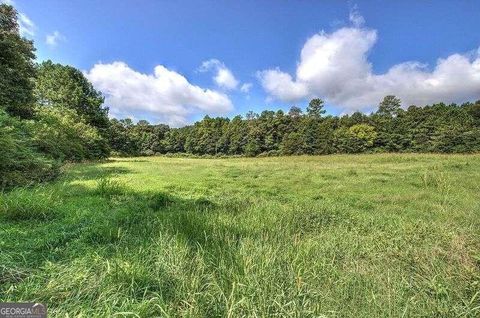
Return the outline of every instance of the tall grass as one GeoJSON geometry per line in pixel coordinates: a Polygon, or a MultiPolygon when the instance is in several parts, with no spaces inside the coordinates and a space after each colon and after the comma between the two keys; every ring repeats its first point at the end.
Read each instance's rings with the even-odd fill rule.
{"type": "Polygon", "coordinates": [[[478,155],[362,155],[354,156],[219,159],[147,158],[143,160],[119,159],[103,164],[80,164],[73,166],[61,180],[50,185],[1,194],[0,233],[0,301],[38,301],[47,303],[50,316],[115,317],[476,317],[480,314],[480,202],[479,197],[480,159],[478,155]]]}

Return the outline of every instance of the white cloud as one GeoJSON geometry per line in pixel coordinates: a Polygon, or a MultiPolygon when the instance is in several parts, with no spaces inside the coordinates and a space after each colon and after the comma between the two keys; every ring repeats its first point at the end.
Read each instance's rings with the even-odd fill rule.
{"type": "Polygon", "coordinates": [[[354,26],[341,28],[331,33],[320,32],[307,40],[302,49],[294,78],[289,74],[276,69],[265,70],[258,73],[261,84],[271,98],[287,101],[295,101],[316,96],[324,99],[329,103],[342,107],[342,111],[366,110],[377,105],[385,95],[394,94],[401,98],[404,106],[415,104],[419,106],[436,102],[461,102],[480,98],[480,51],[468,54],[454,54],[442,59],[438,59],[436,65],[430,70],[427,65],[413,61],[398,64],[391,67],[385,74],[375,74],[372,70],[372,66],[366,57],[377,40],[377,31],[362,27],[363,19],[354,9],[349,16],[354,26]]]}
{"type": "Polygon", "coordinates": [[[294,101],[299,100],[305,97],[309,94],[307,88],[304,83],[300,83],[293,81],[291,75],[286,73],[282,72],[278,68],[276,69],[263,71],[256,73],[263,87],[271,96],[279,99],[285,101],[294,101]]]}
{"type": "Polygon", "coordinates": [[[45,43],[50,46],[52,47],[56,47],[60,41],[64,41],[66,39],[59,31],[55,31],[52,33],[47,35],[46,38],[45,43]]]}
{"type": "Polygon", "coordinates": [[[216,73],[213,78],[214,82],[220,87],[229,90],[235,89],[239,84],[238,80],[234,77],[233,73],[225,66],[225,64],[216,59],[209,59],[211,60],[204,61],[200,67],[198,71],[204,72],[212,70],[216,73]]]}
{"type": "Polygon", "coordinates": [[[27,37],[33,37],[35,34],[36,27],[32,20],[25,14],[20,12],[19,12],[18,16],[19,30],[21,35],[27,37]]]}
{"type": "Polygon", "coordinates": [[[108,64],[97,63],[86,75],[96,88],[104,93],[106,97],[106,105],[110,107],[112,115],[117,116],[139,112],[145,112],[150,114],[160,121],[166,122],[174,126],[180,126],[187,123],[187,117],[192,114],[207,113],[223,114],[233,109],[232,102],[226,95],[216,91],[202,88],[189,83],[184,76],[161,65],[155,66],[153,74],[144,74],[134,70],[121,61],[108,64]]]}
{"type": "Polygon", "coordinates": [[[356,27],[361,27],[365,22],[365,20],[363,16],[359,13],[357,4],[356,6],[355,4],[350,10],[349,15],[349,21],[356,27]]]}
{"type": "Polygon", "coordinates": [[[244,93],[248,93],[253,85],[252,83],[245,83],[240,87],[240,91],[244,93]]]}

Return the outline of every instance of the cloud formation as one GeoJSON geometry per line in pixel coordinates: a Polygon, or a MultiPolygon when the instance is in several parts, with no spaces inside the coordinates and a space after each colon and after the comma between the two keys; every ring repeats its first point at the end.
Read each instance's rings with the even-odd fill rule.
{"type": "Polygon", "coordinates": [[[363,16],[359,13],[357,5],[352,6],[349,13],[349,21],[356,27],[361,27],[365,22],[365,20],[363,16]]]}
{"type": "Polygon", "coordinates": [[[18,17],[20,35],[32,38],[35,34],[36,27],[32,20],[25,14],[21,12],[19,12],[18,17]]]}
{"type": "Polygon", "coordinates": [[[375,74],[372,70],[372,66],[368,59],[368,54],[377,40],[377,31],[363,27],[364,20],[354,9],[349,15],[353,26],[339,29],[331,33],[321,32],[308,39],[301,50],[300,60],[297,64],[295,77],[276,68],[258,72],[259,80],[270,98],[291,102],[313,97],[319,97],[347,112],[358,110],[367,110],[376,105],[386,95],[392,94],[401,98],[404,106],[415,105],[423,105],[442,101],[447,102],[461,102],[480,98],[480,50],[467,54],[454,54],[442,59],[438,59],[435,66],[430,69],[427,65],[414,61],[405,62],[393,66],[384,74],[375,74]]]}
{"type": "Polygon", "coordinates": [[[228,90],[232,90],[237,88],[239,81],[235,77],[231,71],[226,67],[224,63],[216,59],[209,59],[211,60],[203,61],[199,69],[200,72],[213,71],[215,72],[213,79],[217,86],[224,89],[228,90]]]}
{"type": "Polygon", "coordinates": [[[60,41],[64,41],[65,40],[65,36],[64,36],[58,31],[54,31],[53,33],[46,35],[45,43],[50,46],[52,47],[56,47],[60,41]]]}
{"type": "Polygon", "coordinates": [[[92,82],[95,88],[103,92],[106,98],[106,105],[110,107],[113,116],[127,116],[137,112],[147,112],[159,121],[166,122],[173,126],[180,126],[188,123],[188,116],[193,114],[208,113],[223,114],[233,109],[232,103],[228,96],[215,90],[205,89],[190,83],[184,76],[161,65],[155,66],[153,74],[143,74],[129,67],[126,63],[117,61],[109,64],[98,63],[89,71],[84,74],[92,82]]]}

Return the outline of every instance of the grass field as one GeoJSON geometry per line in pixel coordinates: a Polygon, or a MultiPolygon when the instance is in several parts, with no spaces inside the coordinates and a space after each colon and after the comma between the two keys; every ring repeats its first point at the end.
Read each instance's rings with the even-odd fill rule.
{"type": "Polygon", "coordinates": [[[41,301],[48,305],[50,316],[183,317],[480,317],[480,155],[390,155],[378,155],[220,159],[142,158],[113,159],[103,164],[79,164],[68,167],[59,182],[34,188],[17,190],[0,196],[0,301],[41,301]]]}

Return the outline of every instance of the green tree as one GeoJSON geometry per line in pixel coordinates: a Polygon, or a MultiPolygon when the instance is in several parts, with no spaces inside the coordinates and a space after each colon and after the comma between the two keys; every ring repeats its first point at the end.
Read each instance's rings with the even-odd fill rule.
{"type": "Polygon", "coordinates": [[[245,150],[245,146],[247,142],[248,128],[246,123],[241,116],[235,116],[231,121],[228,126],[227,131],[229,142],[228,154],[234,155],[238,155],[243,154],[245,150]]]}
{"type": "Polygon", "coordinates": [[[33,112],[33,81],[35,74],[34,60],[35,58],[33,42],[21,37],[19,31],[19,26],[17,20],[17,12],[12,6],[4,4],[0,4],[0,108],[6,110],[9,114],[23,118],[28,118],[32,116],[33,112]]]}
{"type": "Polygon", "coordinates": [[[335,145],[338,152],[343,153],[358,153],[365,152],[372,148],[374,144],[377,137],[377,134],[374,127],[367,124],[356,124],[349,128],[343,127],[335,131],[335,145]]]}
{"type": "Polygon", "coordinates": [[[292,106],[289,111],[288,114],[291,118],[297,118],[301,117],[302,113],[302,109],[296,106],[292,106]]]}
{"type": "Polygon", "coordinates": [[[297,132],[292,132],[286,135],[285,135],[281,143],[280,149],[281,149],[282,154],[289,155],[295,155],[303,154],[304,144],[304,137],[301,133],[297,132]]]}
{"type": "Polygon", "coordinates": [[[191,127],[187,126],[186,127],[170,129],[166,134],[165,139],[165,149],[167,153],[182,153],[186,152],[186,142],[188,137],[190,133],[191,127]]]}
{"type": "Polygon", "coordinates": [[[318,111],[304,117],[299,108],[295,108],[286,115],[281,111],[264,111],[259,115],[252,112],[248,112],[245,120],[240,115],[232,119],[206,117],[193,125],[180,128],[170,129],[164,125],[151,125],[144,120],[135,125],[130,121],[112,120],[110,142],[114,150],[122,149],[127,154],[142,154],[146,155],[169,152],[185,152],[201,155],[208,154],[212,155],[223,154],[255,156],[259,155],[294,154],[309,154],[354,153],[377,151],[402,152],[406,151],[427,152],[477,152],[480,144],[478,123],[480,103],[466,103],[461,106],[453,104],[447,105],[442,103],[423,107],[410,106],[406,111],[394,111],[398,107],[385,107],[383,112],[367,115],[356,111],[353,115],[317,117],[318,111]]]}
{"type": "Polygon", "coordinates": [[[308,106],[307,109],[307,115],[310,117],[318,119],[327,111],[323,109],[324,105],[324,101],[318,98],[315,98],[310,101],[308,106]]]}
{"type": "Polygon", "coordinates": [[[137,141],[134,135],[133,130],[134,124],[130,118],[118,120],[119,119],[111,119],[110,122],[107,136],[110,147],[114,151],[114,155],[140,155],[140,146],[137,141]]]}
{"type": "Polygon", "coordinates": [[[472,116],[474,123],[477,127],[480,127],[480,99],[473,104],[471,102],[464,106],[468,111],[470,115],[471,116],[472,116]]]}
{"type": "Polygon", "coordinates": [[[382,116],[392,117],[396,117],[402,111],[401,106],[401,100],[395,96],[393,95],[386,95],[380,104],[377,113],[378,114],[382,116]]]}
{"type": "Polygon", "coordinates": [[[104,99],[101,93],[94,89],[92,84],[86,79],[82,72],[75,68],[67,65],[56,64],[51,61],[45,61],[38,66],[38,75],[36,80],[34,93],[38,103],[43,106],[64,107],[72,109],[85,119],[87,123],[95,127],[99,128],[102,133],[108,128],[108,108],[102,106],[104,99]]]}
{"type": "Polygon", "coordinates": [[[355,138],[364,141],[365,145],[365,146],[370,147],[374,144],[377,134],[374,127],[371,126],[366,124],[358,124],[349,128],[349,132],[353,138],[355,138]]]}

